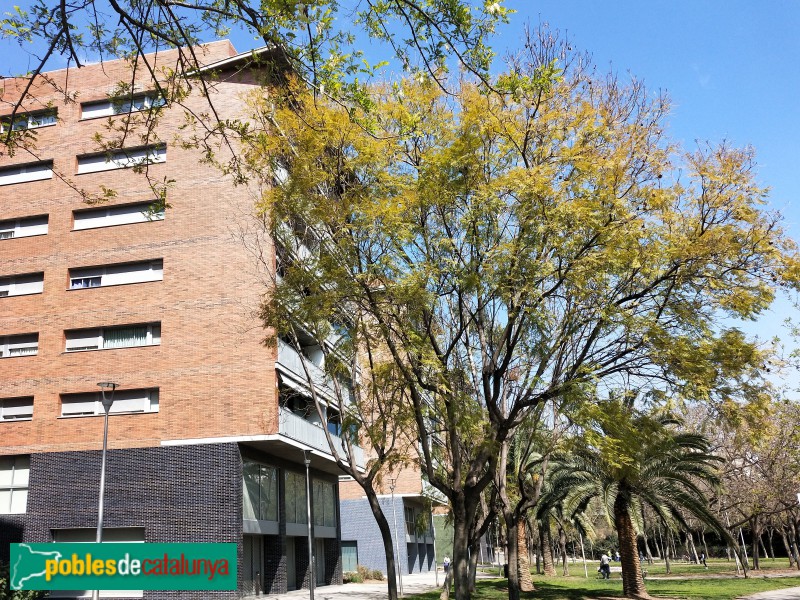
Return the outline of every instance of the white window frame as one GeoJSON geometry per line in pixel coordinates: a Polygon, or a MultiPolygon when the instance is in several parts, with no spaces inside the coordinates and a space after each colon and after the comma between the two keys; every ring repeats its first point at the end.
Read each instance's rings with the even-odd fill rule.
{"type": "Polygon", "coordinates": [[[5,167],[0,169],[0,186],[16,184],[51,179],[53,176],[53,160],[46,160],[33,163],[5,167]]]}
{"type": "Polygon", "coordinates": [[[25,113],[19,113],[15,115],[12,122],[10,115],[4,117],[0,117],[0,133],[5,133],[10,129],[12,131],[19,131],[40,128],[49,126],[53,126],[57,124],[57,109],[48,109],[43,111],[36,111],[25,113]]]}
{"type": "Polygon", "coordinates": [[[81,104],[81,120],[85,120],[102,117],[106,117],[124,115],[160,107],[166,104],[165,99],[157,92],[148,92],[131,96],[95,101],[86,102],[81,104]]]}
{"type": "Polygon", "coordinates": [[[151,210],[155,201],[147,201],[138,203],[112,206],[86,210],[73,210],[73,230],[77,231],[105,227],[161,221],[166,217],[163,208],[158,211],[151,210]]]}
{"type": "Polygon", "coordinates": [[[0,277],[0,298],[27,295],[39,294],[43,293],[44,273],[42,272],[36,273],[22,274],[0,277]]]}
{"type": "Polygon", "coordinates": [[[0,492],[9,492],[8,497],[8,503],[0,501],[0,515],[15,514],[25,514],[27,510],[27,498],[29,486],[30,466],[30,456],[26,455],[19,455],[17,456],[4,456],[0,457],[0,492]],[[21,511],[12,509],[14,502],[14,494],[24,493],[25,499],[25,508],[21,511]]]}
{"type": "MultiPolygon", "coordinates": [[[[160,393],[159,388],[143,388],[127,390],[116,390],[114,396],[114,402],[111,407],[110,414],[146,414],[159,412],[160,393]],[[142,401],[142,409],[130,410],[115,409],[116,401],[138,401],[142,401]]],[[[89,416],[100,416],[105,414],[103,406],[101,392],[94,392],[61,394],[60,398],[61,404],[61,418],[73,418],[89,416]],[[70,403],[74,405],[80,403],[84,405],[84,410],[77,412],[65,411],[65,407],[69,407],[70,403]]]]}
{"type": "Polygon", "coordinates": [[[11,358],[25,356],[34,356],[38,354],[38,333],[23,334],[0,337],[0,358],[11,358]]]}
{"type": "Polygon", "coordinates": [[[77,157],[77,174],[85,174],[157,164],[166,162],[167,148],[165,144],[123,149],[108,152],[82,155],[77,157]]]}
{"type": "Polygon", "coordinates": [[[101,266],[70,269],[69,274],[69,290],[73,290],[152,282],[163,281],[163,258],[144,261],[116,264],[101,266]]]}
{"type": "Polygon", "coordinates": [[[4,398],[0,399],[0,422],[23,421],[32,421],[34,396],[24,396],[22,397],[4,398]],[[12,409],[8,404],[17,403],[22,407],[30,407],[30,412],[20,413],[17,406],[17,410],[12,409]]]}
{"type": "Polygon", "coordinates": [[[8,219],[0,221],[0,240],[28,237],[47,234],[49,227],[49,215],[36,215],[38,216],[25,217],[14,219],[8,219]],[[39,222],[44,218],[44,223],[39,222]]]}
{"type": "Polygon", "coordinates": [[[75,352],[122,349],[139,347],[156,346],[160,345],[161,341],[160,322],[155,323],[135,324],[129,324],[116,326],[96,328],[69,330],[65,332],[66,341],[65,348],[65,352],[75,352]],[[105,340],[108,334],[113,331],[123,329],[133,328],[134,327],[147,327],[145,344],[132,345],[128,346],[104,347],[105,340]],[[84,345],[72,348],[70,346],[70,334],[77,334],[81,332],[96,332],[96,335],[89,335],[85,337],[75,337],[86,341],[84,345]]]}

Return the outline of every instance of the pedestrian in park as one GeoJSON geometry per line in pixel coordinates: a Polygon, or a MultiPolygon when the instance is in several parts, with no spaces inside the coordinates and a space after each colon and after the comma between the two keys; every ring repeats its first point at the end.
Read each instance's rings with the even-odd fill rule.
{"type": "Polygon", "coordinates": [[[700,556],[700,561],[707,570],[708,568],[706,561],[706,557],[704,553],[701,553],[700,556]]]}
{"type": "Polygon", "coordinates": [[[600,564],[600,572],[603,579],[610,579],[610,558],[605,552],[601,555],[600,564]]]}
{"type": "Polygon", "coordinates": [[[620,562],[620,555],[618,551],[615,551],[614,556],[614,561],[616,562],[620,562]]]}
{"type": "Polygon", "coordinates": [[[449,556],[445,556],[443,560],[443,567],[445,575],[447,575],[449,571],[450,565],[450,561],[451,563],[449,556]]]}

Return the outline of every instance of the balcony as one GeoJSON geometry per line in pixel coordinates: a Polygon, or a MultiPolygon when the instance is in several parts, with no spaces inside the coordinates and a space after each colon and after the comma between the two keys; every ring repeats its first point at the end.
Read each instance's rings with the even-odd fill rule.
{"type": "MultiPolygon", "coordinates": [[[[287,382],[293,387],[298,387],[304,391],[309,389],[309,377],[316,391],[328,401],[336,401],[336,395],[332,380],[327,376],[322,368],[310,360],[302,356],[290,345],[279,339],[278,344],[278,355],[276,363],[276,367],[279,371],[287,376],[287,382]],[[304,361],[308,369],[308,376],[303,367],[304,361]]],[[[345,395],[344,402],[348,403],[352,402],[352,388],[342,383],[343,391],[345,395]]]]}
{"type": "MultiPolygon", "coordinates": [[[[327,454],[331,455],[325,432],[321,426],[308,421],[280,406],[279,413],[279,433],[327,454]]],[[[353,446],[353,453],[356,466],[363,469],[365,465],[363,449],[353,446]]],[[[338,445],[337,450],[342,457],[346,457],[342,439],[332,434],[333,441],[338,445]]]]}

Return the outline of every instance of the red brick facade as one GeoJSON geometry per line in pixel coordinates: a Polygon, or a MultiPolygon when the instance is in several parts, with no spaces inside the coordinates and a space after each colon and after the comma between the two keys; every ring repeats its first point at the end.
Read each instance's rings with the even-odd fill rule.
{"type": "MultiPolygon", "coordinates": [[[[56,176],[49,180],[0,186],[0,220],[45,214],[50,217],[47,235],[0,240],[0,277],[44,271],[44,290],[41,294],[0,298],[0,336],[39,332],[38,355],[0,359],[0,398],[34,396],[33,419],[28,421],[0,421],[0,455],[95,449],[101,446],[103,418],[61,416],[60,393],[95,392],[99,381],[117,381],[122,389],[158,387],[161,395],[158,413],[112,416],[110,448],[154,446],[169,440],[268,434],[277,432],[277,402],[273,351],[262,344],[265,332],[254,314],[265,288],[254,258],[239,238],[241,225],[248,223],[255,197],[244,187],[237,187],[216,168],[202,163],[199,151],[183,149],[178,142],[185,113],[181,108],[169,108],[158,127],[158,135],[167,145],[166,162],[148,167],[151,177],[176,180],[170,190],[165,220],[74,231],[73,211],[89,208],[72,186],[96,193],[103,185],[118,192],[110,206],[154,199],[144,177],[128,169],[76,175],[78,155],[99,151],[93,136],[107,124],[108,118],[81,119],[81,102],[105,99],[119,81],[130,81],[129,66],[122,60],[47,74],[76,94],[73,102],[44,84],[25,106],[32,111],[51,103],[58,111],[58,124],[37,129],[36,156],[21,150],[14,157],[0,156],[0,167],[52,159],[56,176]],[[161,323],[161,344],[157,346],[65,353],[65,330],[152,322],[161,323]],[[163,281],[69,290],[69,269],[144,260],[163,259],[163,281]]],[[[225,73],[209,95],[222,115],[241,115],[242,95],[253,87],[252,73],[225,73]]],[[[0,85],[4,87],[0,115],[7,114],[24,81],[6,79],[0,85]]],[[[206,45],[206,64],[235,55],[228,41],[206,45]]],[[[197,88],[186,104],[197,112],[209,111],[197,88]]],[[[159,65],[172,66],[176,52],[159,55],[159,65]]],[[[142,145],[137,136],[130,136],[130,146],[142,145]]]]}

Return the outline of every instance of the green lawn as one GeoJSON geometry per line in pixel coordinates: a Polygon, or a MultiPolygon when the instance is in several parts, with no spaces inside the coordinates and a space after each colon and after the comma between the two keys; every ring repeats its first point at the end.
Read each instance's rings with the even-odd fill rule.
{"type": "MultiPolygon", "coordinates": [[[[772,561],[762,561],[762,569],[758,572],[752,572],[749,579],[729,577],[736,574],[735,563],[724,561],[709,561],[709,570],[697,565],[682,563],[672,563],[672,576],[681,579],[658,579],[665,576],[665,564],[646,565],[648,576],[645,583],[649,592],[656,597],[692,600],[732,600],[738,597],[768,590],[789,587],[800,587],[800,575],[789,577],[769,577],[777,571],[788,569],[788,561],[779,559],[772,561]]],[[[528,594],[523,594],[523,598],[547,600],[586,600],[604,597],[622,597],[622,584],[619,573],[613,573],[610,580],[598,579],[596,562],[588,564],[589,578],[585,578],[582,563],[569,563],[570,576],[545,577],[534,575],[533,580],[538,591],[528,594]]],[[[507,596],[506,582],[502,579],[479,581],[474,600],[505,600],[507,596]]],[[[428,600],[438,599],[438,594],[432,593],[419,597],[428,600]]]]}

